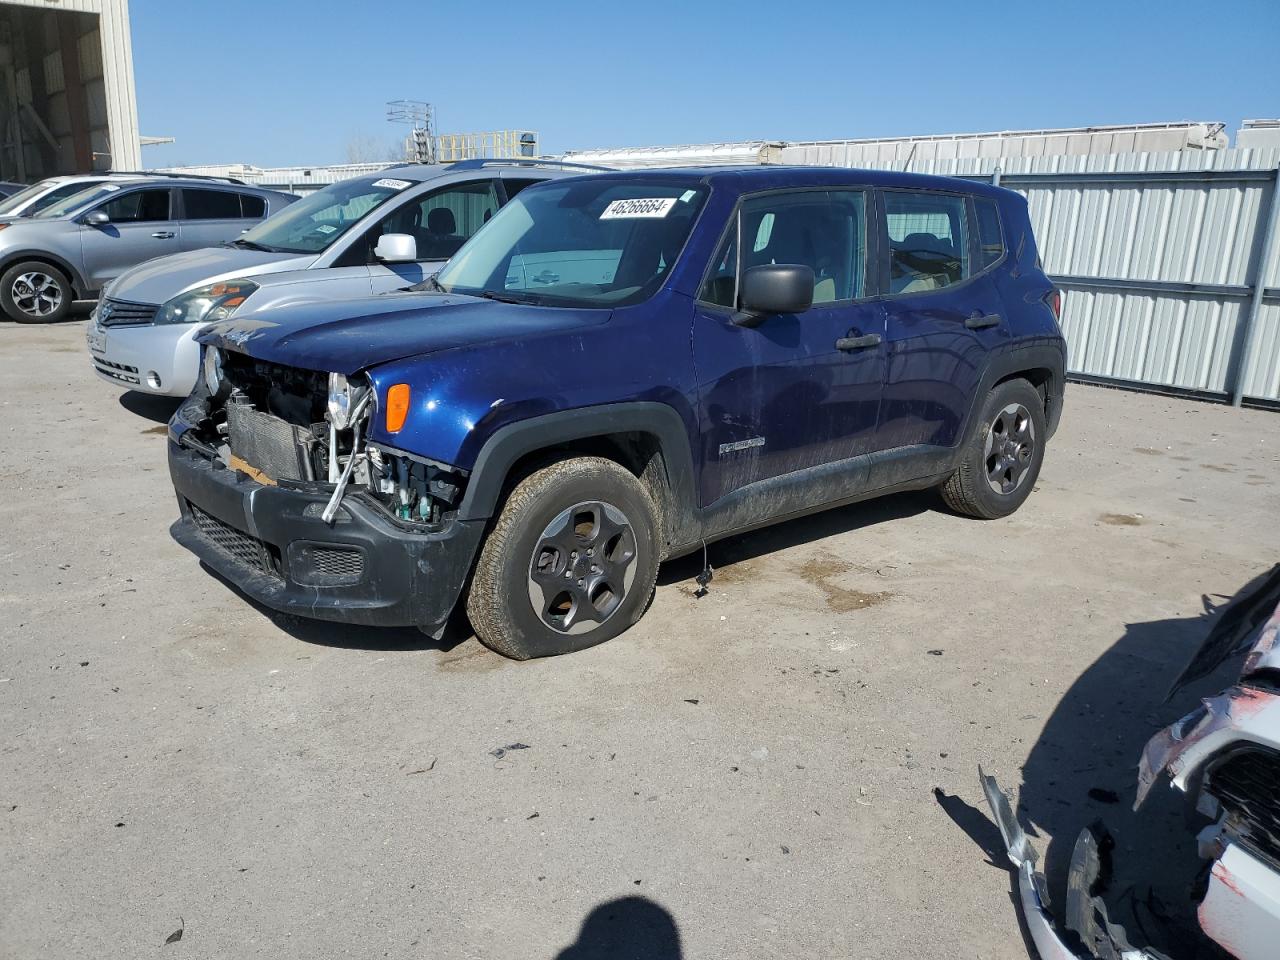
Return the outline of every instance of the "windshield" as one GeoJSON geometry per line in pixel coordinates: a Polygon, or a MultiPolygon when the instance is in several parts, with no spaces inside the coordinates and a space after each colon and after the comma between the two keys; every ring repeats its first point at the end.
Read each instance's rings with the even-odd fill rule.
{"type": "Polygon", "coordinates": [[[318,253],[326,249],[371,211],[406,189],[415,185],[414,181],[399,180],[391,177],[353,179],[337,183],[302,198],[269,217],[247,232],[234,243],[273,252],[304,253],[318,253]]]}
{"type": "Polygon", "coordinates": [[[438,290],[520,302],[574,306],[616,306],[640,302],[656,292],[679,255],[707,191],[695,181],[624,179],[608,177],[546,183],[521,192],[461,249],[438,276],[438,290]]]}
{"type": "Polygon", "coordinates": [[[30,205],[20,215],[31,216],[53,204],[102,181],[85,180],[62,184],[51,189],[51,181],[46,180],[27,187],[0,202],[0,217],[17,215],[22,206],[30,201],[30,205]],[[33,196],[38,198],[31,203],[33,196]]]}
{"type": "Polygon", "coordinates": [[[122,188],[119,184],[104,182],[86,189],[83,183],[77,185],[77,191],[43,208],[34,216],[38,219],[56,218],[68,215],[83,207],[108,197],[122,188]]]}

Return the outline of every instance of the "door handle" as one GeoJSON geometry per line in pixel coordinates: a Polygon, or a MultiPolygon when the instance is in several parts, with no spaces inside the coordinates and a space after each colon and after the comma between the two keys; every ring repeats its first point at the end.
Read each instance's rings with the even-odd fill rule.
{"type": "Polygon", "coordinates": [[[879,345],[882,341],[881,334],[868,334],[862,336],[842,337],[835,342],[836,349],[842,351],[851,351],[879,345]]]}
{"type": "Polygon", "coordinates": [[[171,239],[175,237],[175,233],[172,231],[159,231],[151,234],[152,238],[163,239],[171,239]]]}
{"type": "Polygon", "coordinates": [[[998,315],[993,314],[989,315],[981,315],[976,313],[965,321],[966,327],[973,330],[988,328],[996,326],[1000,324],[1002,318],[998,315]]]}

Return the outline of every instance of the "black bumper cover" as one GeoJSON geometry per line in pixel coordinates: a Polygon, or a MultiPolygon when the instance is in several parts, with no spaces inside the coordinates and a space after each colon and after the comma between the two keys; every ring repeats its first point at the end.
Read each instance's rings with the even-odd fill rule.
{"type": "Polygon", "coordinates": [[[168,464],[183,516],[170,527],[173,537],[224,578],[261,604],[284,613],[355,624],[382,626],[417,626],[437,636],[447,621],[464,586],[484,531],[484,521],[452,521],[433,534],[407,529],[355,495],[347,495],[332,526],[319,518],[329,494],[288,489],[259,483],[169,439],[168,464]],[[315,578],[299,569],[315,547],[357,550],[362,554],[362,569],[356,582],[319,586],[297,580],[315,578]],[[219,545],[206,534],[209,517],[262,545],[264,563],[252,564],[219,545]],[[193,506],[206,515],[203,529],[191,510],[193,506]]]}

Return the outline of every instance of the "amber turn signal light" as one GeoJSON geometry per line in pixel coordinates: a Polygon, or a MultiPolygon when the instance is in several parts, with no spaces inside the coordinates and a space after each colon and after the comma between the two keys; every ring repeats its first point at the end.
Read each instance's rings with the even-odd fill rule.
{"type": "Polygon", "coordinates": [[[410,388],[408,384],[400,383],[390,386],[387,395],[386,420],[386,429],[388,433],[397,433],[403,426],[407,417],[410,401],[410,388]]]}

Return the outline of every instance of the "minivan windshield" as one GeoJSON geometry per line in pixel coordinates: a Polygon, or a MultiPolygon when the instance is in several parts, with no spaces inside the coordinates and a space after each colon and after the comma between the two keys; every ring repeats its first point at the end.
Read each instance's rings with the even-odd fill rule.
{"type": "Polygon", "coordinates": [[[86,189],[82,183],[79,190],[64,198],[43,208],[39,213],[35,214],[35,219],[51,219],[66,216],[86,206],[106,198],[121,189],[121,185],[113,183],[104,182],[86,189]]]}
{"type": "Polygon", "coordinates": [[[679,255],[706,196],[706,187],[695,181],[608,177],[550,181],[524,190],[506,205],[459,251],[437,277],[436,289],[506,301],[571,306],[617,306],[640,302],[657,291],[679,255]]]}
{"type": "Polygon", "coordinates": [[[302,254],[323,252],[369,212],[417,183],[390,177],[367,177],[338,182],[304,197],[264,220],[233,243],[261,250],[302,254]]]}
{"type": "Polygon", "coordinates": [[[21,216],[34,216],[51,205],[104,181],[100,180],[80,180],[51,187],[51,181],[45,180],[28,187],[10,196],[0,203],[0,217],[15,216],[24,204],[31,203],[21,212],[21,216]],[[32,197],[38,197],[33,202],[32,197]]]}

